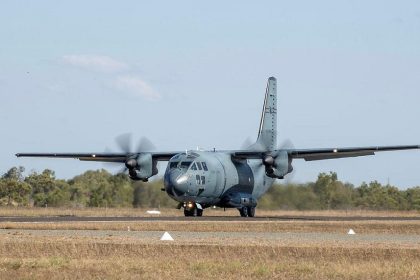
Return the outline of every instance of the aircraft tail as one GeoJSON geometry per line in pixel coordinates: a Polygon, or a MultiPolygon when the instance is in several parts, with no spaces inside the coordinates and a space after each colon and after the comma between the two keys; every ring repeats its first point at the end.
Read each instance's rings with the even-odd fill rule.
{"type": "Polygon", "coordinates": [[[275,150],[277,146],[277,83],[276,78],[270,77],[268,80],[262,112],[257,141],[254,146],[261,147],[265,150],[275,150]]]}

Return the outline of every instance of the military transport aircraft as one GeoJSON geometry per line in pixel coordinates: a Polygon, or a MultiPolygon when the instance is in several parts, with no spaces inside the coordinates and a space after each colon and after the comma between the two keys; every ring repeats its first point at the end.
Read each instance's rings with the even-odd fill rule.
{"type": "Polygon", "coordinates": [[[183,207],[185,216],[202,216],[204,208],[214,206],[228,208],[237,208],[243,217],[254,217],[258,199],[270,188],[276,179],[282,179],[293,170],[292,159],[302,159],[310,161],[374,155],[375,152],[400,150],[419,149],[420,145],[398,146],[308,149],[277,148],[277,82],[274,77],[270,77],[267,84],[257,140],[254,144],[245,149],[239,150],[215,151],[199,151],[194,150],[182,152],[152,152],[143,147],[150,146],[146,140],[141,141],[138,151],[132,152],[127,141],[120,139],[119,143],[124,153],[17,153],[16,157],[33,157],[74,158],[84,161],[94,161],[120,163],[125,165],[125,169],[131,179],[147,181],[151,177],[158,173],[157,162],[162,161],[169,161],[164,175],[164,183],[165,189],[169,196],[180,203],[180,208],[183,207]]]}

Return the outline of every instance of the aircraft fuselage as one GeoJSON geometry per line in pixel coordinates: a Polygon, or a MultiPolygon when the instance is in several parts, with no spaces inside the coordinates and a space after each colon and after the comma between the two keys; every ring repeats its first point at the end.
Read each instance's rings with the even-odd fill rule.
{"type": "Polygon", "coordinates": [[[169,196],[177,201],[187,203],[195,203],[204,208],[215,205],[221,207],[231,207],[238,208],[246,206],[255,207],[257,199],[265,193],[275,180],[266,175],[261,160],[245,159],[234,159],[228,154],[220,152],[191,151],[176,155],[170,159],[165,173],[164,180],[165,189],[169,196]]]}

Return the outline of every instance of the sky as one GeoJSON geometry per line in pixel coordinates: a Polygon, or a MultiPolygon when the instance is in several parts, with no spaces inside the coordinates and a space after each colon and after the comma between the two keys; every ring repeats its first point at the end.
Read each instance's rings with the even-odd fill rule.
{"type": "MultiPolygon", "coordinates": [[[[20,152],[102,152],[107,148],[119,152],[114,139],[119,135],[130,131],[136,140],[146,135],[160,151],[195,149],[239,149],[247,138],[256,139],[267,78],[274,75],[278,81],[278,134],[279,144],[290,139],[296,148],[314,148],[420,144],[420,132],[418,128],[420,96],[420,1],[414,1],[177,1],[35,1],[3,0],[0,12],[0,123],[1,129],[0,172],[5,172],[12,166],[23,165],[28,172],[53,168],[58,178],[70,178],[90,169],[104,168],[103,164],[64,159],[17,159],[14,154],[20,152]]],[[[420,185],[420,151],[404,151],[379,154],[369,157],[311,162],[294,160],[293,182],[315,181],[320,172],[337,172],[340,180],[357,184],[376,180],[406,188],[420,185]]],[[[161,165],[160,176],[165,171],[161,165]]]]}

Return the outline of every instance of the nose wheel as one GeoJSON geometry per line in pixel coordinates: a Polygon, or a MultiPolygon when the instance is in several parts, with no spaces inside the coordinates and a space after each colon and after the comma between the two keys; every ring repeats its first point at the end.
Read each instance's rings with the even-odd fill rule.
{"type": "Polygon", "coordinates": [[[184,203],[184,216],[188,217],[186,216],[200,217],[203,215],[203,211],[202,207],[198,203],[188,202],[186,203],[184,203]]]}
{"type": "Polygon", "coordinates": [[[241,217],[255,217],[255,207],[244,207],[246,206],[243,207],[238,209],[240,213],[241,217]]]}
{"type": "Polygon", "coordinates": [[[184,216],[188,216],[201,217],[203,214],[203,210],[201,209],[199,209],[195,207],[191,209],[184,208],[184,216]]]}

